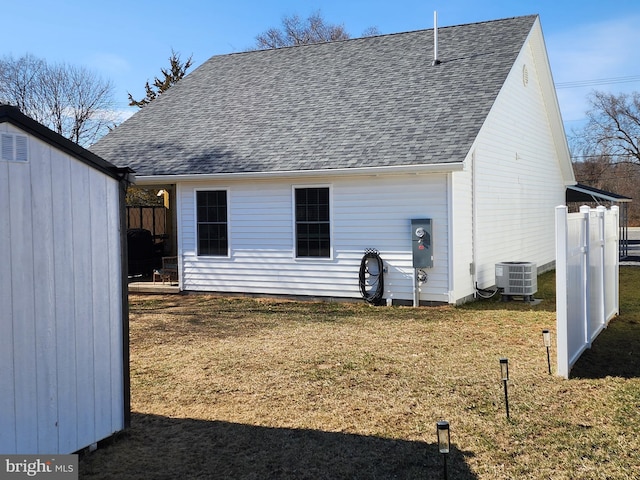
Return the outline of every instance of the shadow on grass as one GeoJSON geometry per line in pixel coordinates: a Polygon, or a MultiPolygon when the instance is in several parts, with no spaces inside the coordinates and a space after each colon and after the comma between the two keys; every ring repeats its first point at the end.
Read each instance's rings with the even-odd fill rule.
{"type": "Polygon", "coordinates": [[[623,316],[612,319],[607,328],[600,333],[593,343],[590,349],[585,351],[571,370],[570,378],[586,378],[595,379],[609,376],[627,378],[640,378],[640,323],[637,319],[623,316]]]}
{"type": "MultiPolygon", "coordinates": [[[[80,460],[80,478],[190,479],[195,478],[230,479],[443,479],[443,460],[435,444],[311,430],[263,427],[216,421],[171,418],[153,415],[133,414],[131,428],[92,453],[83,455],[80,460]]],[[[448,459],[448,477],[463,480],[477,478],[469,469],[465,461],[469,453],[458,451],[453,444],[448,459]]]]}
{"type": "Polygon", "coordinates": [[[459,307],[463,309],[480,311],[485,310],[524,311],[541,311],[556,312],[555,283],[555,270],[541,274],[537,278],[537,291],[533,296],[534,302],[524,301],[523,297],[514,296],[514,297],[503,296],[500,291],[489,298],[478,297],[476,301],[467,303],[459,307]]]}
{"type": "Polygon", "coordinates": [[[546,298],[540,295],[534,295],[534,302],[525,301],[520,297],[515,297],[509,300],[503,300],[501,294],[499,293],[489,299],[484,299],[480,298],[475,301],[464,304],[458,307],[465,310],[488,311],[512,311],[516,312],[521,311],[535,311],[556,312],[555,298],[551,299],[546,298]]]}

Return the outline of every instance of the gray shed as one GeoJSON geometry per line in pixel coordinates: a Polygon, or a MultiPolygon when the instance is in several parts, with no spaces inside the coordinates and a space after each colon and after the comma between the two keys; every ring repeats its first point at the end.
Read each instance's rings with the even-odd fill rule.
{"type": "Polygon", "coordinates": [[[122,224],[125,192],[130,170],[116,167],[23,114],[14,107],[0,104],[0,263],[2,267],[0,283],[0,452],[7,454],[55,454],[72,453],[110,436],[128,425],[130,412],[129,379],[128,314],[126,271],[126,231],[122,224]]]}

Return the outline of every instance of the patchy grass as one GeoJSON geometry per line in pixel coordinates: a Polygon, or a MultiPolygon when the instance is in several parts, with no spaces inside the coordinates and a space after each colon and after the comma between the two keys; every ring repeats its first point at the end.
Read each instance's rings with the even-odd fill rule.
{"type": "Polygon", "coordinates": [[[449,479],[551,479],[633,478],[640,470],[640,301],[637,296],[640,268],[621,267],[621,316],[615,319],[576,366],[571,381],[549,375],[541,332],[545,327],[555,332],[554,274],[539,277],[538,305],[488,300],[460,307],[410,308],[209,296],[131,296],[131,353],[132,427],[99,450],[81,457],[81,478],[189,479],[194,478],[249,479],[383,479],[442,478],[442,459],[435,444],[435,422],[443,418],[451,423],[452,451],[449,458],[449,479]],[[498,359],[509,357],[511,379],[509,387],[511,421],[506,420],[498,359]]]}

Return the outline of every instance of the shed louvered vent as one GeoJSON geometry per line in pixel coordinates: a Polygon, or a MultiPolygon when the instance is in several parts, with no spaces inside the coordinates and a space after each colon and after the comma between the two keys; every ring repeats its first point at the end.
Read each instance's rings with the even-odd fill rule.
{"type": "Polygon", "coordinates": [[[503,262],[495,265],[496,287],[503,289],[503,295],[516,296],[523,296],[527,297],[531,296],[537,292],[537,267],[535,263],[527,262],[503,262]]]}
{"type": "Polygon", "coordinates": [[[7,161],[11,161],[26,162],[28,159],[28,141],[27,136],[4,133],[0,135],[1,151],[1,159],[7,161]]]}

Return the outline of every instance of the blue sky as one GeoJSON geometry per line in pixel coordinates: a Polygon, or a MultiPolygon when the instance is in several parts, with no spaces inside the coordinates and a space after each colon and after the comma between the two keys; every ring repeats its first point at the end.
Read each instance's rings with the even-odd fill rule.
{"type": "Polygon", "coordinates": [[[87,67],[114,83],[117,106],[123,110],[137,111],[127,107],[127,91],[137,98],[144,97],[144,83],[160,74],[160,68],[167,66],[171,48],[180,53],[183,59],[193,54],[194,69],[211,56],[246,50],[255,43],[255,36],[271,27],[278,27],[284,15],[297,14],[304,17],[318,10],[328,22],[343,24],[352,36],[358,36],[369,27],[375,26],[382,34],[432,28],[434,10],[438,11],[438,25],[447,26],[539,13],[564,121],[568,132],[585,118],[587,94],[594,89],[616,93],[640,90],[640,0],[613,0],[609,2],[590,0],[340,0],[173,0],[117,0],[98,2],[83,0],[2,0],[1,15],[4,21],[0,33],[0,55],[20,56],[27,53],[55,62],[60,61],[87,67]]]}

